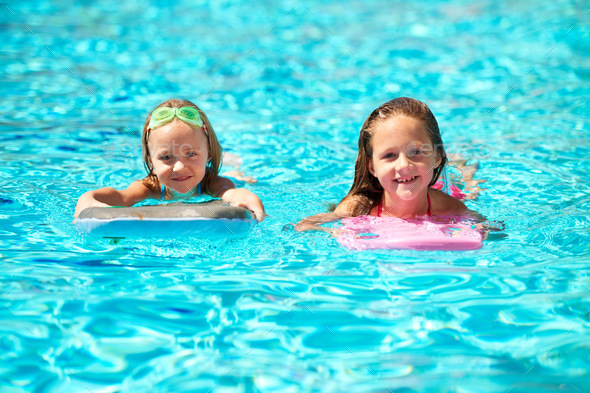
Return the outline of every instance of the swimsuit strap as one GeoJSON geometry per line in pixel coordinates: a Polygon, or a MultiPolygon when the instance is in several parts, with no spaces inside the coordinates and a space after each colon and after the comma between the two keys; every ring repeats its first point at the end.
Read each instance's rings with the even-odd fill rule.
{"type": "Polygon", "coordinates": [[[427,192],[427,196],[428,206],[427,215],[430,216],[431,216],[431,204],[430,197],[428,193],[428,190],[427,192]]]}
{"type": "Polygon", "coordinates": [[[382,209],[382,203],[383,195],[380,200],[378,208],[378,212],[377,217],[381,217],[382,209]]]}

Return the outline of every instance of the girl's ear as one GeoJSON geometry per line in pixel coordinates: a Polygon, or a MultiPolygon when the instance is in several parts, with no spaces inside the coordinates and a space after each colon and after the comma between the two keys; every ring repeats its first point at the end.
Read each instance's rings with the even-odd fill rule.
{"type": "Polygon", "coordinates": [[[375,177],[376,177],[372,160],[371,159],[367,159],[367,166],[370,173],[375,177]]]}
{"type": "Polygon", "coordinates": [[[437,151],[436,154],[436,158],[435,163],[433,168],[438,168],[442,161],[442,159],[441,155],[439,151],[437,151]]]}

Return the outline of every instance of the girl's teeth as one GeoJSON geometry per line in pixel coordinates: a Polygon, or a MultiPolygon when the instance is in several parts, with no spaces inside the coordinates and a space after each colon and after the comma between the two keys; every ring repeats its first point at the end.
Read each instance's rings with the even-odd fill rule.
{"type": "Polygon", "coordinates": [[[399,182],[403,182],[402,183],[410,181],[415,179],[415,177],[413,177],[411,178],[403,180],[405,179],[400,179],[396,180],[399,182]]]}

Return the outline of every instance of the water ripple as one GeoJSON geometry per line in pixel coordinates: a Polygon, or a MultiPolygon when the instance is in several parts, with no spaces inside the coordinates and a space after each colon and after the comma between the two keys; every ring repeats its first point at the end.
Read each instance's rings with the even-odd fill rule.
{"type": "Polygon", "coordinates": [[[588,28],[578,2],[458,3],[401,3],[392,8],[384,2],[295,4],[285,2],[256,4],[233,2],[159,4],[108,1],[97,4],[44,2],[11,4],[4,10],[0,116],[0,264],[1,391],[176,391],[468,392],[588,390],[589,294],[589,184],[588,28]],[[478,178],[487,180],[479,197],[466,203],[490,220],[505,221],[505,231],[490,236],[481,250],[467,252],[349,251],[325,233],[296,233],[289,224],[323,211],[346,195],[354,174],[358,131],[370,111],[391,97],[409,95],[426,101],[437,117],[447,149],[479,164],[478,178]],[[225,149],[243,158],[242,169],[259,181],[246,187],[260,195],[270,216],[245,238],[228,241],[98,239],[76,233],[71,219],[77,198],[85,191],[107,185],[122,188],[143,175],[138,134],[149,109],[171,95],[193,99],[207,112],[225,149]]]}

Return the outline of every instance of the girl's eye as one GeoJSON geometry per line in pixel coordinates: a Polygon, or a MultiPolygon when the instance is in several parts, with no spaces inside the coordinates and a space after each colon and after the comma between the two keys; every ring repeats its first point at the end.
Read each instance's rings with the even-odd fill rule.
{"type": "Polygon", "coordinates": [[[409,157],[413,157],[417,155],[421,154],[421,150],[419,149],[413,149],[409,151],[409,157]]]}
{"type": "Polygon", "coordinates": [[[383,156],[384,159],[389,159],[394,158],[397,156],[393,153],[388,153],[383,156]]]}
{"type": "Polygon", "coordinates": [[[186,157],[193,157],[197,155],[196,153],[192,152],[188,152],[186,155],[186,157]]]}
{"type": "Polygon", "coordinates": [[[160,160],[165,161],[170,160],[171,158],[171,156],[169,155],[162,155],[164,156],[160,156],[160,160]]]}

